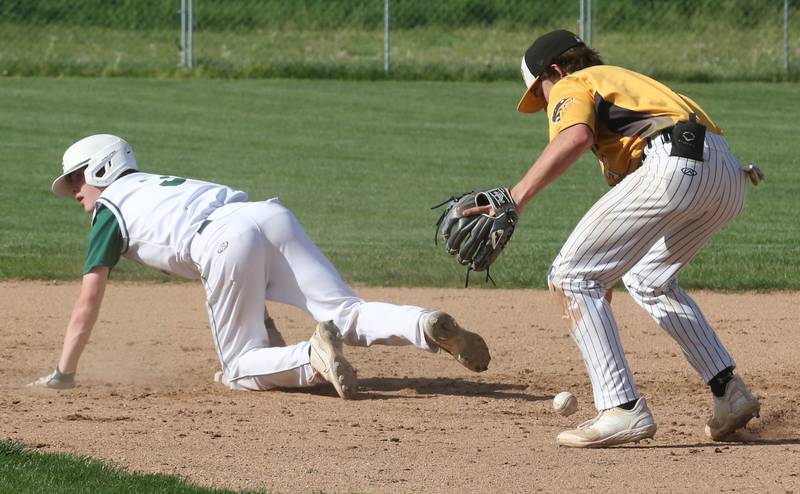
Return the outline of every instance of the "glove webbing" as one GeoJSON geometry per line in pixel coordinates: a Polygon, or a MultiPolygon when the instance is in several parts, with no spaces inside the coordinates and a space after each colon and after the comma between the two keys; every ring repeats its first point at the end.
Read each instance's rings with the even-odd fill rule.
{"type": "MultiPolygon", "coordinates": [[[[438,246],[438,241],[437,239],[439,230],[442,222],[446,216],[449,211],[449,208],[446,208],[442,213],[438,219],[435,224],[434,241],[435,246],[438,246]]],[[[463,194],[459,196],[452,196],[444,201],[430,208],[432,210],[436,209],[458,200],[466,194],[463,194]]]]}

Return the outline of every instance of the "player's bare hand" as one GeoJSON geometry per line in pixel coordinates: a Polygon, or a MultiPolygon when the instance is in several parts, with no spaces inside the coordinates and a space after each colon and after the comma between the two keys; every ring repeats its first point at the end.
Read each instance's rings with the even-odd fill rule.
{"type": "Polygon", "coordinates": [[[481,206],[477,206],[465,209],[463,212],[463,216],[473,216],[481,214],[484,214],[492,217],[495,216],[495,212],[490,205],[485,205],[481,206]]]}
{"type": "Polygon", "coordinates": [[[761,168],[758,165],[751,163],[747,164],[742,167],[743,172],[747,175],[751,182],[756,186],[765,179],[765,175],[761,168]]]}
{"type": "Polygon", "coordinates": [[[56,368],[49,374],[40,378],[35,381],[28,384],[27,387],[58,389],[70,389],[75,387],[74,374],[63,374],[56,368]]]}

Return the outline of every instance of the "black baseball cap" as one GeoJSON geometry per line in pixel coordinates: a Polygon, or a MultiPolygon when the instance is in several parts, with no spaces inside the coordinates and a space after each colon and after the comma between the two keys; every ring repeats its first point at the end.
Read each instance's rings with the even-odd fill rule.
{"type": "Polygon", "coordinates": [[[543,98],[537,98],[530,90],[551,61],[572,47],[586,45],[581,38],[568,30],[556,30],[543,35],[534,41],[522,58],[521,67],[522,75],[526,85],[526,91],[518,103],[518,112],[531,113],[538,112],[547,105],[543,98]]]}

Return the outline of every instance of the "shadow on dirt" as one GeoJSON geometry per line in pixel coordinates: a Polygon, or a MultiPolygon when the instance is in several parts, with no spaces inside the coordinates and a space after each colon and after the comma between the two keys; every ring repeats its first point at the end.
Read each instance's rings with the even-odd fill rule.
{"type": "Polygon", "coordinates": [[[533,394],[524,392],[530,386],[521,384],[478,382],[460,379],[442,378],[392,378],[381,377],[373,378],[359,379],[360,399],[379,399],[408,398],[408,395],[394,395],[389,393],[410,389],[421,395],[442,395],[471,396],[496,399],[511,399],[531,402],[548,400],[554,397],[549,394],[533,394]]]}
{"type": "Polygon", "coordinates": [[[791,438],[785,439],[763,439],[741,440],[727,440],[716,442],[711,441],[687,444],[658,444],[638,445],[634,444],[621,446],[622,448],[629,449],[695,449],[714,448],[716,453],[721,453],[730,448],[748,446],[770,446],[793,445],[800,445],[800,439],[791,438]]]}

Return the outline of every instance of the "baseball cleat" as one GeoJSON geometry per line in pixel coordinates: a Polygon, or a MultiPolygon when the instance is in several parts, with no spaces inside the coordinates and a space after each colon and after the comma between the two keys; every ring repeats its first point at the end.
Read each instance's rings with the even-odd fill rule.
{"type": "Polygon", "coordinates": [[[230,388],[230,382],[226,375],[225,375],[223,371],[220,370],[215,372],[214,377],[214,382],[220,383],[230,388]]]}
{"type": "Polygon", "coordinates": [[[310,364],[317,374],[332,384],[342,399],[350,399],[354,397],[357,391],[357,380],[355,370],[345,358],[342,349],[342,336],[333,321],[319,322],[310,340],[310,364]]]}
{"type": "Polygon", "coordinates": [[[244,390],[249,389],[238,385],[236,381],[231,381],[227,375],[222,371],[220,370],[215,372],[214,377],[214,382],[220,383],[226,387],[231,390],[244,390]]]}
{"type": "Polygon", "coordinates": [[[46,376],[42,377],[31,383],[27,384],[27,387],[46,388],[60,390],[70,389],[75,387],[74,374],[62,374],[57,367],[51,373],[46,376]]]}
{"type": "Polygon", "coordinates": [[[714,397],[714,409],[712,418],[706,423],[705,434],[715,440],[721,440],[738,429],[743,428],[754,417],[759,417],[760,404],[757,398],[753,395],[739,376],[734,376],[726,385],[725,392],[722,397],[714,397]]]}
{"type": "Polygon", "coordinates": [[[429,343],[448,352],[459,362],[467,368],[475,372],[487,371],[490,358],[489,350],[483,338],[479,335],[466,330],[459,325],[451,315],[440,311],[436,311],[424,315],[422,323],[424,333],[429,343]]]}
{"type": "Polygon", "coordinates": [[[633,409],[627,410],[617,407],[601,411],[595,418],[580,425],[577,429],[561,432],[557,437],[557,445],[562,446],[580,448],[598,448],[639,441],[655,436],[657,426],[644,398],[640,396],[633,409]]]}

